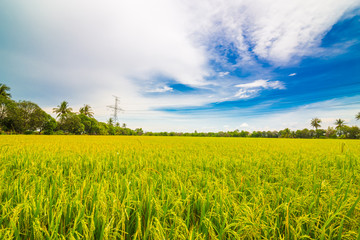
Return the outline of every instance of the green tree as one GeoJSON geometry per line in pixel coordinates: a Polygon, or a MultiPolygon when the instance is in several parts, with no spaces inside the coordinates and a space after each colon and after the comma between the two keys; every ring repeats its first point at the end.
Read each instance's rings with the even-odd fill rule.
{"type": "Polygon", "coordinates": [[[3,96],[1,101],[0,99],[0,123],[3,129],[7,131],[14,131],[18,133],[24,133],[28,131],[37,131],[41,132],[45,127],[46,123],[52,119],[50,115],[45,112],[36,104],[32,102],[28,101],[22,101],[16,102],[6,99],[5,100],[3,96]]]}
{"type": "Polygon", "coordinates": [[[320,129],[316,130],[316,134],[315,132],[317,138],[320,138],[318,137],[323,138],[324,138],[324,137],[326,134],[326,130],[322,129],[320,129]]]}
{"type": "Polygon", "coordinates": [[[93,114],[92,109],[90,105],[85,104],[82,108],[81,107],[79,111],[82,115],[83,114],[88,117],[92,118],[94,113],[93,114]]]}
{"type": "Polygon", "coordinates": [[[57,108],[53,108],[53,112],[57,114],[57,118],[60,118],[60,121],[64,121],[64,120],[67,116],[68,114],[72,113],[72,108],[69,107],[68,102],[64,101],[59,105],[58,104],[57,108]]]}
{"type": "MultiPolygon", "coordinates": [[[[143,135],[144,133],[143,129],[141,128],[136,128],[135,131],[136,135],[143,135]]],[[[175,135],[175,134],[174,133],[174,135],[175,135]]]]}
{"type": "Polygon", "coordinates": [[[0,96],[5,97],[3,98],[9,99],[11,98],[11,94],[7,92],[10,91],[10,87],[6,86],[8,85],[2,84],[0,82],[0,96]]]}
{"type": "Polygon", "coordinates": [[[5,131],[15,131],[15,121],[17,113],[17,107],[16,102],[12,100],[7,98],[8,97],[2,96],[0,94],[0,128],[5,131]]]}
{"type": "Polygon", "coordinates": [[[108,122],[107,124],[113,126],[114,126],[114,122],[112,118],[110,118],[109,117],[108,122]]]}
{"type": "Polygon", "coordinates": [[[84,123],[83,125],[80,118],[80,117],[74,113],[70,112],[72,113],[67,113],[65,118],[60,122],[58,126],[60,130],[64,131],[66,133],[76,134],[80,134],[84,133],[85,129],[84,123]]]}
{"type": "Polygon", "coordinates": [[[84,132],[87,134],[93,135],[95,134],[99,134],[99,123],[96,119],[89,117],[84,114],[79,114],[78,117],[80,118],[81,122],[84,126],[84,132]]]}
{"type": "Polygon", "coordinates": [[[291,130],[288,128],[283,129],[285,130],[280,130],[279,133],[279,137],[284,138],[289,138],[293,136],[291,135],[293,135],[291,130]]]}
{"type": "Polygon", "coordinates": [[[45,112],[36,104],[32,102],[28,101],[20,101],[17,103],[18,113],[17,118],[17,122],[19,122],[19,132],[30,131],[35,131],[37,130],[42,131],[46,122],[49,120],[49,115],[45,112]]]}
{"type": "Polygon", "coordinates": [[[344,127],[343,125],[343,134],[346,138],[355,139],[359,138],[360,136],[360,131],[359,127],[355,126],[350,127],[345,125],[344,127]]]}
{"type": "Polygon", "coordinates": [[[311,126],[315,128],[316,132],[318,128],[321,127],[320,123],[322,122],[321,119],[317,118],[313,118],[311,121],[311,126]]]}
{"type": "Polygon", "coordinates": [[[329,138],[334,138],[338,137],[336,135],[336,130],[332,127],[328,127],[328,129],[326,131],[326,137],[329,138]]]}
{"type": "Polygon", "coordinates": [[[116,133],[115,127],[114,124],[113,118],[109,118],[106,126],[108,127],[106,128],[109,135],[115,135],[116,133]]]}
{"type": "Polygon", "coordinates": [[[339,137],[340,136],[343,134],[343,131],[342,131],[345,124],[344,125],[345,121],[341,119],[337,119],[334,124],[336,125],[336,129],[338,130],[339,137]]]}
{"type": "Polygon", "coordinates": [[[106,135],[110,134],[109,131],[108,127],[109,128],[107,124],[102,122],[99,122],[99,134],[102,135],[106,135]]]}
{"type": "Polygon", "coordinates": [[[316,131],[312,129],[309,131],[309,137],[312,138],[316,137],[316,131]]]}
{"type": "Polygon", "coordinates": [[[305,128],[301,130],[298,131],[300,131],[299,133],[299,137],[302,138],[311,138],[311,134],[309,130],[310,129],[305,128]]]}
{"type": "Polygon", "coordinates": [[[318,137],[318,128],[321,127],[320,123],[322,122],[321,119],[320,119],[316,117],[317,118],[313,118],[311,121],[311,126],[315,128],[316,137],[318,137]]]}
{"type": "Polygon", "coordinates": [[[43,128],[44,134],[49,135],[55,134],[54,133],[55,128],[56,130],[57,124],[56,120],[49,115],[48,116],[47,121],[44,123],[43,128]]]}
{"type": "Polygon", "coordinates": [[[4,119],[5,119],[6,115],[7,117],[9,106],[10,104],[14,104],[15,103],[11,100],[10,100],[3,96],[0,96],[0,121],[4,119]]]}
{"type": "Polygon", "coordinates": [[[359,113],[357,113],[356,117],[355,115],[356,120],[360,120],[360,111],[359,113]]]}

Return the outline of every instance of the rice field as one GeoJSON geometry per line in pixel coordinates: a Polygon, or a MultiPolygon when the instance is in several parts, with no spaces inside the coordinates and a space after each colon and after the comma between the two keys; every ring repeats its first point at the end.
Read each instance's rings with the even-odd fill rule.
{"type": "Polygon", "coordinates": [[[352,140],[258,139],[250,138],[223,138],[100,136],[0,136],[0,239],[360,239],[360,141],[352,140]]]}

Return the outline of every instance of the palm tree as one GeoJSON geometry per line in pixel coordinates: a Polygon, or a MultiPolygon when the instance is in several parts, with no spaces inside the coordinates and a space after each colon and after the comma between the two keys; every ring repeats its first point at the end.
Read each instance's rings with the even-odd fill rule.
{"type": "Polygon", "coordinates": [[[113,126],[114,124],[114,122],[112,118],[109,118],[108,122],[108,126],[109,125],[113,126]]]}
{"type": "Polygon", "coordinates": [[[57,117],[60,117],[60,121],[63,121],[65,119],[66,115],[72,112],[72,108],[69,107],[68,102],[64,101],[59,105],[58,104],[57,108],[53,108],[53,112],[57,114],[57,117]]]}
{"type": "Polygon", "coordinates": [[[10,91],[10,87],[6,86],[8,85],[2,84],[0,82],[0,96],[2,96],[6,98],[6,99],[10,99],[11,98],[11,94],[7,92],[10,91]]]}
{"type": "Polygon", "coordinates": [[[93,114],[91,106],[86,104],[86,105],[83,106],[85,107],[80,108],[79,112],[82,114],[83,114],[91,118],[92,118],[94,113],[93,114]]]}
{"type": "Polygon", "coordinates": [[[311,121],[311,126],[315,128],[317,130],[315,131],[316,137],[318,137],[318,133],[317,131],[320,126],[321,128],[320,122],[321,124],[321,119],[320,119],[316,117],[317,118],[313,118],[311,121]]]}
{"type": "Polygon", "coordinates": [[[315,128],[317,132],[317,129],[322,126],[319,124],[322,122],[321,119],[317,118],[313,118],[311,121],[311,126],[315,128]]]}
{"type": "Polygon", "coordinates": [[[345,121],[341,119],[337,119],[334,124],[336,125],[336,129],[338,130],[340,136],[342,133],[342,129],[344,125],[344,123],[345,121]]]}
{"type": "Polygon", "coordinates": [[[360,120],[360,111],[359,113],[357,113],[356,117],[355,115],[356,120],[360,120]]]}

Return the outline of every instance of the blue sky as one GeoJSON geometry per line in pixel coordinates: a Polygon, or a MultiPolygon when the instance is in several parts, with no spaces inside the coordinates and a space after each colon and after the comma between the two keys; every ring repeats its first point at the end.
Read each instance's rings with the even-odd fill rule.
{"type": "Polygon", "coordinates": [[[321,117],[324,128],[332,125],[336,118],[344,118],[349,125],[359,124],[353,118],[360,108],[360,2],[351,0],[343,1],[290,1],[280,0],[232,1],[228,0],[194,1],[137,0],[120,2],[108,0],[100,2],[82,0],[78,1],[13,0],[0,2],[0,82],[9,85],[14,99],[35,101],[49,113],[62,101],[66,99],[75,110],[88,103],[94,108],[96,119],[106,121],[112,114],[106,106],[113,103],[113,95],[119,95],[124,112],[120,116],[120,122],[126,122],[129,127],[140,127],[149,131],[214,131],[239,129],[250,130],[277,130],[289,127],[293,129],[308,127],[312,117],[321,117]]]}

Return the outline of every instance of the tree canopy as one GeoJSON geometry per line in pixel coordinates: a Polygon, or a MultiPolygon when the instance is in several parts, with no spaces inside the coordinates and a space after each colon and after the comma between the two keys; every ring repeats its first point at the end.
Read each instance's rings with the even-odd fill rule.
{"type": "Polygon", "coordinates": [[[82,115],[83,114],[91,118],[92,118],[94,113],[92,112],[92,108],[87,104],[85,104],[82,108],[81,107],[79,111],[82,115]]]}
{"type": "Polygon", "coordinates": [[[56,107],[58,108],[53,108],[53,112],[57,114],[57,118],[60,118],[60,121],[63,121],[66,117],[66,116],[72,112],[72,108],[69,107],[68,102],[64,101],[62,102],[61,103],[61,104],[56,107]]]}
{"type": "Polygon", "coordinates": [[[0,96],[5,97],[3,98],[9,99],[11,98],[11,94],[7,92],[11,91],[10,90],[10,87],[6,86],[8,85],[2,84],[0,82],[0,96]]]}
{"type": "Polygon", "coordinates": [[[320,126],[321,128],[320,122],[321,124],[321,119],[317,118],[313,118],[311,121],[311,126],[315,128],[317,130],[320,126]]]}

